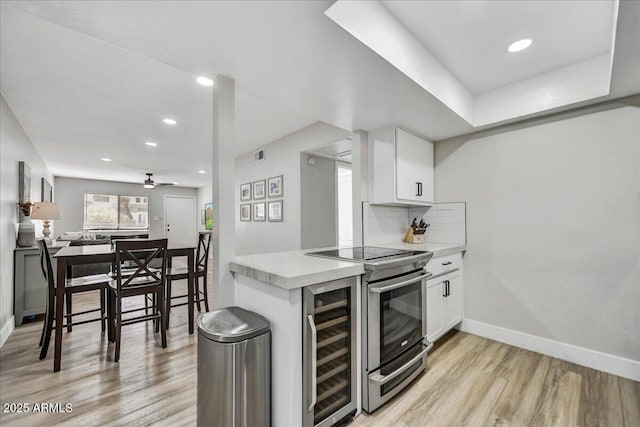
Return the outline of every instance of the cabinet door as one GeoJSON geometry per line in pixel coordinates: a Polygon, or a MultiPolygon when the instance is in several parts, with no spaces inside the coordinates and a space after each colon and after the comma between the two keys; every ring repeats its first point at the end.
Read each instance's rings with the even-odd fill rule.
{"type": "Polygon", "coordinates": [[[442,280],[436,279],[427,282],[426,302],[427,320],[427,340],[431,341],[442,333],[443,329],[443,284],[442,280]]]}
{"type": "Polygon", "coordinates": [[[414,161],[415,154],[414,150],[415,146],[414,140],[416,137],[400,129],[396,129],[396,141],[395,145],[396,151],[396,195],[398,199],[412,200],[416,200],[417,190],[417,183],[415,174],[414,161]]]}
{"type": "Polygon", "coordinates": [[[443,319],[444,327],[447,331],[452,328],[462,319],[462,277],[459,272],[455,272],[443,278],[449,282],[449,289],[448,296],[444,298],[443,319]]]}
{"type": "Polygon", "coordinates": [[[414,170],[415,176],[414,180],[419,183],[419,192],[415,199],[424,202],[430,202],[434,201],[434,165],[433,143],[417,138],[414,144],[414,170]]]}

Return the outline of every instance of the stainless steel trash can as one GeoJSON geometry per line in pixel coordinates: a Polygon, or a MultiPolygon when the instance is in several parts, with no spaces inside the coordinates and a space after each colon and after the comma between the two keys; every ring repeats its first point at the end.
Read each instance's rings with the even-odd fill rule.
{"type": "Polygon", "coordinates": [[[269,321],[257,314],[238,307],[229,307],[204,314],[197,319],[198,331],[197,378],[197,425],[201,427],[210,426],[220,427],[271,426],[271,335],[269,321]]]}

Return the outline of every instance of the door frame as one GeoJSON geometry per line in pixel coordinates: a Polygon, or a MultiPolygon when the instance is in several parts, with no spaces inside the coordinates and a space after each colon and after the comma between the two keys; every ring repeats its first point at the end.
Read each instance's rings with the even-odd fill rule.
{"type": "Polygon", "coordinates": [[[194,219],[195,217],[194,223],[195,227],[194,228],[194,236],[198,236],[198,220],[197,197],[190,196],[172,195],[163,195],[163,232],[164,238],[168,238],[167,235],[167,212],[166,208],[167,204],[167,199],[170,198],[185,199],[189,199],[194,200],[194,204],[196,208],[194,214],[194,219]]]}

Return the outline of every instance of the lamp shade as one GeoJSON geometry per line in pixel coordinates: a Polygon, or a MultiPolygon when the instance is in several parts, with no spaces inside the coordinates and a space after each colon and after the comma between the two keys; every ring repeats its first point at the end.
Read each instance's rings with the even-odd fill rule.
{"type": "Polygon", "coordinates": [[[60,209],[56,202],[35,202],[31,214],[31,219],[52,220],[56,220],[61,219],[60,209]]]}

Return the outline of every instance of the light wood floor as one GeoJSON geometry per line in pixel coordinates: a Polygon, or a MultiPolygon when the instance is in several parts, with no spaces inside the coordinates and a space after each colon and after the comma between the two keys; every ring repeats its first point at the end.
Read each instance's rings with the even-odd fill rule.
{"type": "MultiPolygon", "coordinates": [[[[483,426],[487,425],[534,426],[640,426],[640,383],[635,382],[457,331],[440,341],[429,357],[430,370],[405,391],[372,415],[363,414],[354,421],[353,426],[483,426]]],[[[38,361],[38,344],[41,322],[34,322],[17,328],[0,351],[0,403],[71,403],[73,411],[64,413],[14,414],[0,413],[0,424],[4,426],[69,425],[101,426],[106,425],[196,425],[196,335],[187,335],[186,306],[173,309],[167,349],[162,349],[149,324],[136,324],[123,329],[122,355],[119,363],[113,363],[113,347],[100,333],[98,323],[78,326],[64,336],[62,370],[58,374],[52,371],[53,346],[46,360],[38,361]]],[[[96,297],[82,294],[73,299],[78,309],[96,297]]]]}
{"type": "Polygon", "coordinates": [[[428,360],[430,369],[410,386],[379,410],[370,415],[364,414],[356,418],[353,427],[368,426],[583,426],[640,426],[640,383],[465,333],[454,331],[437,343],[428,360]]]}

